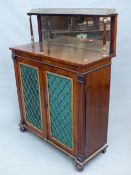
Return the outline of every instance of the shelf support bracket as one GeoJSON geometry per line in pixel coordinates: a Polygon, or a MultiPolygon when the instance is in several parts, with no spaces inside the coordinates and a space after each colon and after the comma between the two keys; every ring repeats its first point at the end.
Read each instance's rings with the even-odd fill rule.
{"type": "Polygon", "coordinates": [[[103,56],[106,56],[107,45],[106,44],[107,36],[105,35],[107,35],[106,31],[107,19],[105,16],[103,19],[104,30],[103,37],[103,49],[102,50],[103,56]]]}
{"type": "Polygon", "coordinates": [[[30,27],[31,39],[32,44],[34,44],[34,37],[32,24],[32,19],[30,14],[29,19],[30,27]]]}

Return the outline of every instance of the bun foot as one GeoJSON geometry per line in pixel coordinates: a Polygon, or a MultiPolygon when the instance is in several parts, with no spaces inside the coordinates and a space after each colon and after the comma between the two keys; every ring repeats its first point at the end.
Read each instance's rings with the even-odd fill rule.
{"type": "Polygon", "coordinates": [[[106,153],[106,148],[102,150],[103,155],[105,153],[106,153]]]}
{"type": "Polygon", "coordinates": [[[75,162],[75,166],[78,171],[82,171],[83,169],[83,165],[79,164],[80,163],[75,162]]]}
{"type": "Polygon", "coordinates": [[[20,130],[21,132],[25,132],[26,130],[26,128],[24,126],[20,125],[20,130]]]}

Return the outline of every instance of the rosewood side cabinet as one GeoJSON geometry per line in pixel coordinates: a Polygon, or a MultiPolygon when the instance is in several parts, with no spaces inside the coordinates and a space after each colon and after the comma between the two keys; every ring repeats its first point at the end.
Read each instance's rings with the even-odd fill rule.
{"type": "Polygon", "coordinates": [[[21,117],[20,124],[20,130],[23,131],[29,130],[53,145],[57,148],[64,152],[75,160],[76,167],[81,170],[86,163],[101,152],[105,153],[107,146],[107,135],[108,121],[109,103],[110,89],[111,67],[111,62],[116,53],[117,14],[114,9],[33,9],[28,13],[30,26],[31,39],[31,43],[11,48],[14,65],[17,89],[21,117]],[[34,42],[34,38],[32,21],[32,17],[37,17],[39,42],[34,42]]]}

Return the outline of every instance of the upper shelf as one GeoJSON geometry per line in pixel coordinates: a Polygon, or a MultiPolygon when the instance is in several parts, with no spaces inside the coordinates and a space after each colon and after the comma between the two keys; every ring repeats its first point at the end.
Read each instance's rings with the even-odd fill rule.
{"type": "Polygon", "coordinates": [[[33,9],[28,13],[26,14],[31,15],[40,15],[38,14],[43,15],[41,14],[46,15],[82,15],[89,16],[87,15],[91,16],[89,15],[93,16],[91,15],[96,16],[109,16],[116,15],[116,13],[115,9],[111,9],[99,8],[50,8],[52,9],[48,8],[39,8],[37,9],[33,9]]]}

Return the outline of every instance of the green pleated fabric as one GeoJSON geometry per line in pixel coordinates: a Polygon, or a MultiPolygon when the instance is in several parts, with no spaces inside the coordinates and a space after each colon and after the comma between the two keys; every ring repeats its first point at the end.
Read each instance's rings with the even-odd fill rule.
{"type": "Polygon", "coordinates": [[[26,121],[34,127],[40,130],[42,130],[41,119],[40,105],[39,88],[38,76],[37,69],[33,67],[28,66],[23,64],[20,64],[21,77],[22,83],[23,94],[24,98],[24,102],[26,117],[26,121]]]}
{"type": "Polygon", "coordinates": [[[71,80],[65,77],[62,77],[51,73],[47,73],[48,91],[49,100],[50,112],[51,131],[51,133],[53,138],[54,138],[61,143],[70,148],[72,148],[72,84],[71,80]]]}

